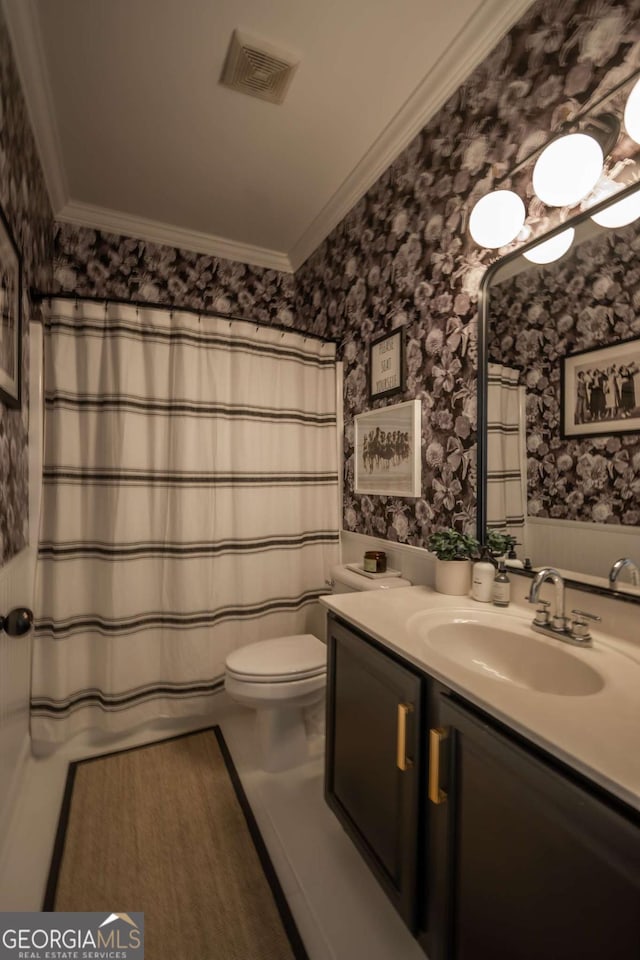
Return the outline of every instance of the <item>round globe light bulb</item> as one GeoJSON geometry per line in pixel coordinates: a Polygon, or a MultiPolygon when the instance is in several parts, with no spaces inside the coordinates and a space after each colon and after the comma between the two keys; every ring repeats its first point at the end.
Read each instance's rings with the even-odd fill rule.
{"type": "Polygon", "coordinates": [[[575,205],[592,191],[601,175],[604,159],[602,149],[594,137],[580,133],[575,133],[560,137],[548,145],[538,158],[533,171],[533,188],[539,199],[549,206],[559,207],[575,205]]]}
{"type": "Polygon", "coordinates": [[[640,189],[634,193],[612,204],[598,213],[592,215],[592,220],[599,225],[610,229],[625,226],[631,223],[640,217],[640,189]]]}
{"type": "Polygon", "coordinates": [[[640,80],[638,80],[632,89],[626,104],[624,114],[624,125],[628,134],[636,143],[640,143],[640,80]]]}
{"type": "Polygon", "coordinates": [[[571,227],[551,238],[533,247],[528,252],[523,252],[523,256],[533,263],[542,264],[550,263],[562,257],[569,249],[573,242],[575,234],[575,230],[571,227]]]}
{"type": "Polygon", "coordinates": [[[496,248],[504,246],[514,240],[524,225],[525,217],[525,209],[524,204],[520,197],[511,190],[496,190],[482,197],[475,205],[470,215],[469,228],[472,238],[480,245],[487,248],[496,248]]]}

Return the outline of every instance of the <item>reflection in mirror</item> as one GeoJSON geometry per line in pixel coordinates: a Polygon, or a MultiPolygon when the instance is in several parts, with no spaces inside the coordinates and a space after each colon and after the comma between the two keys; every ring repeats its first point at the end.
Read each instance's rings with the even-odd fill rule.
{"type": "MultiPolygon", "coordinates": [[[[640,220],[615,228],[599,225],[585,212],[570,222],[577,230],[572,248],[556,263],[535,264],[516,251],[489,269],[483,290],[481,356],[484,361],[486,428],[484,451],[485,472],[479,513],[481,525],[506,530],[517,538],[519,559],[531,558],[533,568],[552,564],[576,582],[640,596],[633,569],[640,561],[640,220]],[[635,562],[623,565],[610,586],[611,568],[622,557],[635,562]]],[[[624,216],[614,209],[612,200],[600,221],[617,223],[624,216]]],[[[640,183],[637,194],[627,191],[631,216],[639,214],[640,183]]]]}

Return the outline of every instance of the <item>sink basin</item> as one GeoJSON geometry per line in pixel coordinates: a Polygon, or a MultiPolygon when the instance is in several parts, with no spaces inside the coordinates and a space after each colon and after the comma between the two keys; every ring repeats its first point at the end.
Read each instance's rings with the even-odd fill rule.
{"type": "Polygon", "coordinates": [[[562,647],[562,641],[540,637],[525,624],[513,617],[503,617],[498,614],[451,611],[419,614],[408,623],[408,629],[436,653],[466,669],[501,683],[538,692],[567,696],[585,696],[595,694],[604,687],[604,679],[595,668],[562,647]]]}

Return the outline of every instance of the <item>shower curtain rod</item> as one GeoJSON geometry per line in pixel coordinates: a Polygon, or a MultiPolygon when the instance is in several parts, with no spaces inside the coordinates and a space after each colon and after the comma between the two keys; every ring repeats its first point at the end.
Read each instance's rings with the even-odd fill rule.
{"type": "Polygon", "coordinates": [[[270,323],[263,320],[254,319],[186,306],[182,306],[151,301],[144,301],[124,298],[83,295],[72,293],[46,293],[31,287],[30,292],[30,298],[33,304],[52,299],[81,300],[106,304],[111,303],[139,308],[157,309],[188,313],[200,317],[210,317],[229,321],[229,323],[238,322],[246,323],[254,326],[296,334],[304,338],[339,345],[340,339],[314,333],[277,323],[270,323]]]}

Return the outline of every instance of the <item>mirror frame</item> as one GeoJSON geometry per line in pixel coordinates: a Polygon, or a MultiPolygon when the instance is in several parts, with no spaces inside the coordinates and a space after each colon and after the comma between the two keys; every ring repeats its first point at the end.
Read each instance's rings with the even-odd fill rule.
{"type": "MultiPolygon", "coordinates": [[[[592,215],[637,192],[640,188],[640,180],[618,191],[612,196],[564,220],[552,229],[498,258],[490,264],[484,274],[479,288],[477,321],[478,326],[477,393],[477,502],[476,508],[477,524],[476,537],[484,545],[486,532],[487,476],[487,437],[486,424],[487,412],[488,334],[490,286],[495,275],[502,266],[515,260],[528,250],[562,232],[571,226],[575,226],[589,219],[592,215]]],[[[640,595],[611,590],[608,586],[601,586],[565,577],[566,586],[579,590],[640,605],[640,595]]],[[[536,573],[518,568],[512,571],[532,578],[536,573]]],[[[554,562],[550,559],[549,566],[554,562]]]]}

